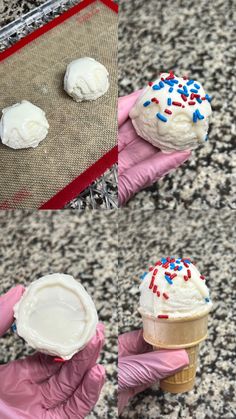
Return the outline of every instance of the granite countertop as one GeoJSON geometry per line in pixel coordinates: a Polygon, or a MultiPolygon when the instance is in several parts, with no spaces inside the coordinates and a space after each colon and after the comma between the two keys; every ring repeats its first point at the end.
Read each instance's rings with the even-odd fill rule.
{"type": "Polygon", "coordinates": [[[46,2],[46,0],[0,0],[0,16],[1,18],[0,23],[0,27],[4,27],[4,26],[20,17],[36,7],[46,2]]]}
{"type": "MultiPolygon", "coordinates": [[[[116,319],[117,305],[116,285],[117,247],[117,216],[116,211],[101,212],[97,211],[85,211],[79,215],[77,211],[33,212],[19,211],[0,211],[1,246],[0,253],[1,264],[0,269],[0,295],[16,284],[27,285],[32,281],[48,273],[61,272],[70,274],[81,281],[94,300],[100,320],[105,324],[106,334],[105,345],[100,358],[106,369],[107,379],[99,401],[95,409],[88,417],[93,418],[112,418],[117,417],[115,396],[116,382],[117,340],[117,323],[116,319]]],[[[10,332],[0,339],[0,363],[4,363],[24,356],[33,352],[14,332],[10,332]]]]}
{"type": "Polygon", "coordinates": [[[224,2],[217,0],[213,2],[187,0],[165,1],[121,0],[119,18],[119,51],[118,55],[119,69],[119,95],[123,96],[143,87],[150,81],[155,79],[161,71],[174,70],[177,75],[187,74],[203,83],[205,89],[212,97],[213,116],[209,134],[209,141],[206,146],[202,146],[193,152],[191,159],[179,168],[139,194],[129,202],[128,207],[133,208],[174,208],[178,205],[195,208],[224,207],[235,208],[236,185],[235,166],[235,140],[236,132],[235,123],[236,103],[234,99],[235,93],[235,67],[236,53],[235,49],[236,35],[236,9],[230,0],[224,2]]]}
{"type": "Polygon", "coordinates": [[[123,413],[122,418],[127,419],[135,418],[150,419],[181,419],[232,419],[236,418],[235,385],[236,368],[235,361],[235,311],[233,307],[236,297],[236,269],[234,252],[236,237],[236,231],[235,227],[236,215],[235,211],[227,210],[214,210],[204,211],[184,210],[179,208],[175,211],[150,211],[140,210],[132,211],[125,209],[119,212],[119,285],[118,295],[119,333],[125,332],[142,327],[142,322],[137,310],[139,298],[139,276],[158,260],[162,256],[188,257],[194,260],[200,272],[206,276],[206,283],[210,289],[213,307],[209,320],[209,335],[207,340],[202,344],[200,352],[200,362],[197,374],[196,384],[193,391],[177,395],[161,392],[158,387],[147,390],[136,397],[123,413]]]}

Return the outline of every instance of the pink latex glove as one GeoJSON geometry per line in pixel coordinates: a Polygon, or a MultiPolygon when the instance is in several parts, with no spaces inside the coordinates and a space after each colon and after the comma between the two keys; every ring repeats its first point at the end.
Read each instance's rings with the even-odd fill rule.
{"type": "Polygon", "coordinates": [[[118,149],[119,153],[118,164],[118,192],[119,206],[123,205],[135,194],[142,189],[152,184],[159,179],[185,162],[191,155],[190,151],[173,152],[168,154],[161,152],[160,150],[138,136],[129,117],[129,113],[134,104],[142,91],[142,89],[127,96],[119,98],[118,103],[118,149]]]}
{"type": "MultiPolygon", "coordinates": [[[[40,353],[36,353],[32,356],[22,359],[0,366],[0,419],[82,419],[92,410],[98,399],[105,380],[105,371],[103,367],[96,362],[104,342],[104,328],[102,324],[99,324],[95,335],[84,349],[75,355],[71,360],[64,363],[55,362],[54,358],[40,353]]],[[[23,287],[17,286],[0,298],[0,328],[1,334],[5,333],[13,321],[13,306],[19,299],[24,291],[23,287]]]]}
{"type": "Polygon", "coordinates": [[[143,338],[143,330],[138,330],[119,335],[119,347],[118,370],[118,412],[120,414],[131,398],[143,391],[158,381],[175,373],[189,364],[188,353],[184,350],[171,350],[161,349],[157,351],[153,351],[152,346],[145,342],[143,338]]]}

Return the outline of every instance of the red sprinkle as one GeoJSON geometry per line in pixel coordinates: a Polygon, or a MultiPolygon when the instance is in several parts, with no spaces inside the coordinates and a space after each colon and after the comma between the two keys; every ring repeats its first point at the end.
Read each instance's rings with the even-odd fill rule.
{"type": "Polygon", "coordinates": [[[182,84],[179,84],[178,87],[182,87],[182,84]]]}
{"type": "Polygon", "coordinates": [[[158,271],[158,269],[154,269],[153,273],[154,277],[157,273],[158,271]]]}
{"type": "Polygon", "coordinates": [[[158,315],[158,318],[161,318],[166,319],[170,317],[167,315],[158,315]]]}
{"type": "Polygon", "coordinates": [[[171,279],[175,279],[173,278],[177,277],[177,274],[175,273],[171,275],[171,279]]]}
{"type": "Polygon", "coordinates": [[[178,270],[178,266],[177,265],[174,269],[174,271],[177,271],[178,270]]]}
{"type": "Polygon", "coordinates": [[[183,76],[183,79],[186,80],[188,79],[187,76],[183,76]]]}
{"type": "Polygon", "coordinates": [[[169,80],[174,78],[175,77],[173,72],[171,71],[169,71],[169,76],[166,77],[166,80],[169,80]]]}
{"type": "Polygon", "coordinates": [[[153,289],[153,293],[156,293],[157,289],[157,285],[154,285],[153,289]]]}
{"type": "Polygon", "coordinates": [[[156,262],[155,266],[161,266],[163,264],[161,263],[163,262],[159,261],[157,262],[156,262]]]}
{"type": "Polygon", "coordinates": [[[171,276],[171,273],[169,272],[165,272],[165,275],[170,276],[171,276]]]}
{"type": "Polygon", "coordinates": [[[149,269],[149,272],[153,270],[155,268],[151,266],[149,269]]]}
{"type": "Polygon", "coordinates": [[[54,361],[57,362],[62,362],[60,363],[65,362],[65,360],[61,358],[56,358],[58,357],[54,358],[54,361]]]}
{"type": "Polygon", "coordinates": [[[162,268],[167,269],[169,266],[169,262],[167,262],[161,266],[164,267],[162,268]]]}
{"type": "Polygon", "coordinates": [[[200,95],[198,94],[194,94],[195,99],[196,98],[200,98],[200,95]]]}
{"type": "Polygon", "coordinates": [[[200,279],[205,280],[205,276],[203,274],[202,276],[201,274],[200,279]]]}
{"type": "Polygon", "coordinates": [[[187,263],[182,261],[185,267],[188,268],[189,266],[187,263]]]}
{"type": "Polygon", "coordinates": [[[182,108],[185,108],[185,105],[182,105],[182,108]]]}
{"type": "Polygon", "coordinates": [[[160,296],[160,291],[157,291],[156,293],[159,298],[160,296]]]}
{"type": "Polygon", "coordinates": [[[187,101],[187,97],[183,94],[181,94],[181,98],[186,102],[187,101]]]}
{"type": "Polygon", "coordinates": [[[163,297],[166,299],[169,299],[169,296],[165,293],[163,293],[163,297]]]}
{"type": "Polygon", "coordinates": [[[153,85],[153,82],[149,82],[148,85],[151,86],[153,85]]]}
{"type": "Polygon", "coordinates": [[[191,93],[190,98],[192,101],[195,97],[194,93],[191,93]]]}
{"type": "Polygon", "coordinates": [[[180,106],[181,108],[182,104],[180,102],[174,101],[173,100],[172,105],[176,106],[180,106]]]}
{"type": "Polygon", "coordinates": [[[184,278],[185,281],[188,281],[189,279],[189,277],[185,275],[184,278]]]}
{"type": "Polygon", "coordinates": [[[167,109],[166,108],[164,112],[168,114],[172,114],[172,111],[171,111],[167,109]]]}
{"type": "Polygon", "coordinates": [[[197,103],[193,101],[189,101],[188,104],[191,105],[195,105],[197,103]]]}
{"type": "Polygon", "coordinates": [[[153,287],[155,278],[153,276],[152,278],[149,285],[149,289],[152,289],[153,287]]]}
{"type": "Polygon", "coordinates": [[[165,259],[169,262],[170,262],[170,258],[169,256],[165,259]]]}
{"type": "Polygon", "coordinates": [[[201,97],[202,100],[206,100],[206,98],[205,97],[201,97]]]}
{"type": "Polygon", "coordinates": [[[189,278],[191,278],[191,272],[188,268],[187,273],[189,278]]]}
{"type": "Polygon", "coordinates": [[[174,263],[175,261],[174,257],[173,259],[170,260],[170,263],[174,263]]]}
{"type": "Polygon", "coordinates": [[[164,79],[165,78],[161,77],[161,80],[164,81],[164,79]]]}
{"type": "Polygon", "coordinates": [[[156,98],[152,98],[151,101],[158,104],[159,102],[160,101],[156,98]]]}

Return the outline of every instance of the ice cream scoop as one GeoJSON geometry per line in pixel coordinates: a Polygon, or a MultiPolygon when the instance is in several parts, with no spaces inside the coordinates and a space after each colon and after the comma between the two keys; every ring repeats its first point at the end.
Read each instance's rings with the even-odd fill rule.
{"type": "Polygon", "coordinates": [[[44,112],[42,109],[28,101],[22,99],[22,101],[4,109],[3,108],[0,126],[0,136],[3,144],[14,149],[30,148],[28,147],[36,148],[39,144],[48,134],[49,125],[44,112]]]}
{"type": "Polygon", "coordinates": [[[100,97],[106,93],[109,87],[109,80],[108,78],[109,74],[105,66],[100,63],[94,59],[89,57],[84,57],[73,61],[68,65],[64,79],[64,89],[75,101],[80,102],[86,100],[95,100],[100,97]]]}
{"type": "Polygon", "coordinates": [[[205,283],[205,277],[201,274],[193,263],[187,258],[179,258],[177,259],[168,257],[160,259],[154,266],[150,268],[148,273],[144,277],[140,286],[140,308],[146,313],[159,318],[177,318],[195,315],[200,313],[209,312],[212,305],[209,294],[209,290],[205,283]]]}
{"type": "Polygon", "coordinates": [[[93,301],[82,285],[71,276],[59,273],[47,275],[31,283],[18,303],[14,306],[14,311],[17,333],[31,346],[37,350],[50,355],[56,355],[66,360],[70,359],[74,354],[85,347],[85,346],[95,333],[98,320],[96,309],[93,301]]]}
{"type": "Polygon", "coordinates": [[[204,90],[200,82],[184,77],[178,77],[171,73],[162,73],[158,79],[149,83],[140,96],[130,112],[130,117],[137,134],[166,153],[174,151],[189,150],[196,148],[198,144],[206,141],[209,125],[211,113],[211,98],[204,90]]]}

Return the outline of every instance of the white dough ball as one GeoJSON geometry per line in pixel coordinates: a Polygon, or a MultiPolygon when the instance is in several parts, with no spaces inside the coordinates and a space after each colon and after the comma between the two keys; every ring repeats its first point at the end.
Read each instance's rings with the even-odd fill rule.
{"type": "Polygon", "coordinates": [[[49,125],[45,116],[45,112],[40,108],[25,100],[20,103],[17,103],[7,108],[3,109],[0,124],[0,136],[3,144],[14,149],[30,148],[28,147],[36,148],[42,140],[44,140],[48,133],[49,125]]]}
{"type": "Polygon", "coordinates": [[[64,89],[76,102],[80,102],[86,100],[95,100],[100,97],[106,93],[109,87],[109,80],[108,78],[109,74],[105,66],[95,60],[94,58],[85,57],[73,61],[68,65],[64,79],[64,89]]]}

